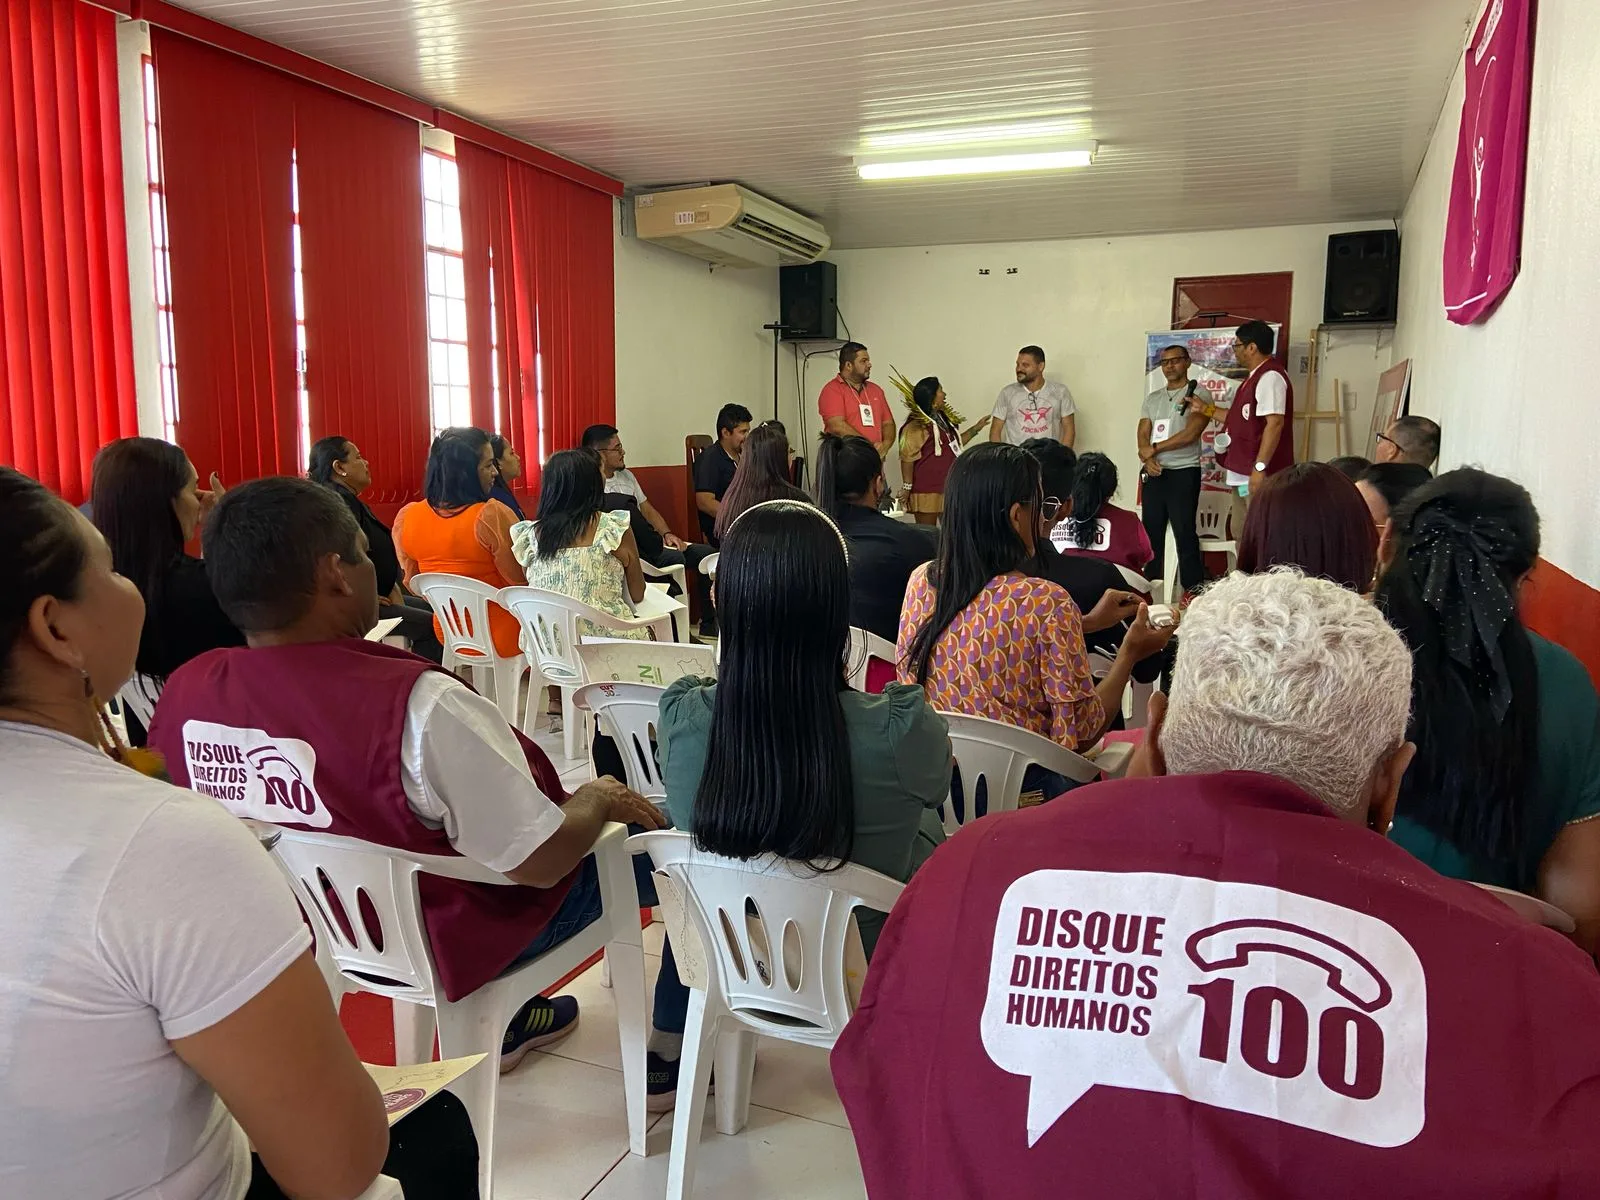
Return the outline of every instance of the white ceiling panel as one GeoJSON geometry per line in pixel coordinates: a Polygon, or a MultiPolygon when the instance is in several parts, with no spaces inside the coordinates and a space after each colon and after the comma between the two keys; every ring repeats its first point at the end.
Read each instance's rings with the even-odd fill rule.
{"type": "Polygon", "coordinates": [[[184,0],[194,11],[452,110],[638,185],[735,179],[823,220],[841,247],[935,244],[1330,222],[1390,216],[1399,213],[1420,163],[1478,0],[995,0],[989,3],[893,0],[184,0]],[[1029,177],[865,183],[855,177],[853,159],[868,133],[1041,120],[1070,120],[1101,152],[1089,169],[1029,177]]]}

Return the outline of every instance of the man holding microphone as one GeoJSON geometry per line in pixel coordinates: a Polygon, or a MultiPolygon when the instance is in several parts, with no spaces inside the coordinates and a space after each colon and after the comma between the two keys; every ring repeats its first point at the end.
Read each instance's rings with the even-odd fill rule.
{"type": "Polygon", "coordinates": [[[1143,521],[1154,555],[1146,571],[1148,579],[1166,579],[1164,559],[1167,526],[1171,525],[1178,552],[1179,577],[1183,590],[1192,590],[1204,582],[1204,564],[1196,528],[1196,515],[1201,486],[1200,439],[1209,420],[1202,408],[1209,400],[1189,377],[1191,361],[1185,346],[1173,345],[1161,350],[1158,361],[1166,385],[1146,396],[1137,430],[1140,459],[1143,465],[1143,521]]]}

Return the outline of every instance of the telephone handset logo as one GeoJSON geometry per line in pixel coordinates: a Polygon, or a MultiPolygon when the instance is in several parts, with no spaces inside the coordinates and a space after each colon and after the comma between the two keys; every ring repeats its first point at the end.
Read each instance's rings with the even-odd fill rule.
{"type": "Polygon", "coordinates": [[[1236,1047],[1247,1066],[1262,1074],[1289,1081],[1303,1075],[1315,1049],[1317,1075],[1328,1089],[1349,1099],[1368,1100],[1377,1095],[1383,1083],[1384,1032],[1371,1015],[1391,1003],[1393,988],[1367,959],[1343,943],[1304,926],[1268,919],[1229,921],[1197,931],[1186,940],[1185,951],[1195,966],[1206,973],[1243,968],[1255,954],[1274,953],[1298,959],[1324,971],[1334,1003],[1324,1008],[1316,996],[1306,997],[1273,985],[1255,986],[1245,993],[1235,1035],[1235,980],[1225,975],[1187,988],[1203,1002],[1199,1057],[1225,1064],[1236,1047]]]}
{"type": "Polygon", "coordinates": [[[1277,953],[1300,959],[1326,971],[1330,989],[1365,1013],[1377,1012],[1390,1002],[1394,993],[1388,982],[1366,958],[1336,939],[1302,926],[1276,920],[1262,919],[1229,921],[1197,931],[1186,942],[1185,949],[1192,962],[1205,972],[1244,967],[1253,953],[1277,953]]]}

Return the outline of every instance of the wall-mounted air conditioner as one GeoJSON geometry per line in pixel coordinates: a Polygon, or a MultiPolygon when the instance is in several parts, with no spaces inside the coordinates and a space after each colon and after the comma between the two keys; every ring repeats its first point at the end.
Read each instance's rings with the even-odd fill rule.
{"type": "Polygon", "coordinates": [[[737,184],[716,185],[639,194],[633,197],[634,228],[637,238],[719,265],[737,267],[771,267],[812,263],[828,251],[832,241],[822,225],[737,184]]]}

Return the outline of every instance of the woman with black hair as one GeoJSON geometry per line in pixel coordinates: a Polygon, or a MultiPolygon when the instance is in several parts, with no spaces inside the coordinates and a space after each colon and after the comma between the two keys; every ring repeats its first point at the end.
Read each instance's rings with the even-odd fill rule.
{"type": "MultiPolygon", "coordinates": [[[[854,862],[905,881],[944,837],[937,813],[949,790],[951,758],[947,727],[918,688],[892,684],[879,696],[850,691],[846,677],[850,592],[845,541],[830,520],[810,504],[779,500],[749,508],[724,538],[716,584],[721,637],[718,679],[683,679],[669,687],[661,703],[660,758],[673,825],[693,832],[698,846],[743,861],[768,853],[821,866],[833,860],[854,862]]],[[[884,917],[863,913],[858,922],[869,955],[884,917]]]]}
{"type": "Polygon", "coordinates": [[[507,439],[500,434],[493,434],[488,436],[497,476],[490,490],[490,498],[499,501],[512,511],[519,521],[526,519],[524,511],[509,485],[523,475],[521,458],[507,439]]]}
{"type": "Polygon", "coordinates": [[[720,543],[729,527],[746,509],[770,500],[789,499],[809,503],[809,496],[789,481],[789,442],[781,427],[769,422],[752,431],[744,443],[733,478],[721,500],[714,528],[714,542],[720,543]]]}
{"type": "MultiPolygon", "coordinates": [[[[512,528],[513,551],[522,566],[529,586],[559,593],[623,619],[633,617],[633,605],[645,597],[645,581],[628,511],[602,511],[605,484],[599,458],[593,450],[577,449],[558,452],[544,464],[536,522],[520,522],[512,528]]],[[[597,636],[648,640],[648,629],[623,630],[582,621],[579,631],[597,636]]]]}
{"type": "MultiPolygon", "coordinates": [[[[1041,734],[1069,750],[1087,749],[1106,731],[1120,704],[1134,664],[1165,647],[1173,630],[1152,628],[1143,604],[1120,645],[1112,670],[1096,684],[1085,651],[1082,618],[1066,587],[1027,574],[1035,556],[1044,507],[1040,463],[1020,447],[990,442],[967,450],[950,473],[938,557],[913,574],[905,599],[898,644],[900,681],[924,687],[936,709],[993,719],[1041,734]]],[[[1029,790],[1043,790],[1047,798],[1067,789],[1064,780],[1035,769],[1029,790]]]]}
{"type": "MultiPolygon", "coordinates": [[[[517,520],[509,508],[488,496],[496,476],[489,436],[479,429],[446,429],[432,442],[424,478],[424,500],[404,506],[395,519],[393,538],[405,582],[409,583],[418,574],[440,572],[476,579],[498,589],[527,583],[524,572],[512,549],[511,529],[517,520]]],[[[491,602],[489,610],[491,633],[497,653],[505,657],[519,654],[520,625],[510,613],[491,602]]],[[[435,619],[435,634],[443,641],[443,631],[435,619]]]]}
{"type": "Polygon", "coordinates": [[[182,664],[213,648],[244,645],[244,636],[223,613],[214,596],[203,561],[184,552],[220,487],[214,475],[210,491],[199,490],[196,470],[182,449],[165,441],[137,436],[107,443],[94,457],[90,503],[94,523],[108,542],[116,572],[133,581],[145,601],[145,614],[136,663],[137,672],[161,682],[182,664]]]}
{"type": "Polygon", "coordinates": [[[949,410],[944,391],[938,377],[926,377],[913,386],[910,398],[910,412],[899,443],[906,507],[921,525],[937,525],[944,508],[944,492],[950,468],[959,452],[959,429],[949,410]]]}
{"type": "Polygon", "coordinates": [[[1583,665],[1566,650],[1526,630],[1517,611],[1521,585],[1536,563],[1540,546],[1539,516],[1522,486],[1474,468],[1444,474],[1411,494],[1395,513],[1392,554],[1383,567],[1375,599],[1413,653],[1413,709],[1409,736],[1418,748],[1401,788],[1392,837],[1441,873],[1536,894],[1575,917],[1579,943],[1593,954],[1600,937],[1600,792],[1600,701],[1583,665]]]}
{"type": "Polygon", "coordinates": [[[391,532],[359,496],[372,485],[370,467],[357,446],[343,435],[329,435],[311,445],[306,477],[331,489],[351,513],[368,540],[368,555],[374,567],[380,600],[379,619],[399,619],[398,633],[408,639],[412,650],[436,662],[442,661],[442,646],[434,634],[431,606],[423,599],[408,594],[400,583],[400,567],[391,532]]]}
{"type": "Polygon", "coordinates": [[[1079,456],[1072,494],[1072,515],[1056,527],[1056,546],[1064,553],[1092,555],[1142,573],[1154,556],[1149,537],[1140,518],[1134,513],[1110,503],[1118,488],[1118,472],[1112,460],[1103,453],[1090,452],[1079,456]]]}
{"type": "Polygon", "coordinates": [[[818,454],[818,502],[844,535],[849,551],[850,599],[850,624],[893,642],[898,634],[899,617],[908,581],[916,567],[931,560],[937,548],[936,532],[894,520],[879,511],[879,502],[887,487],[877,449],[864,438],[824,434],[818,454]]]}

